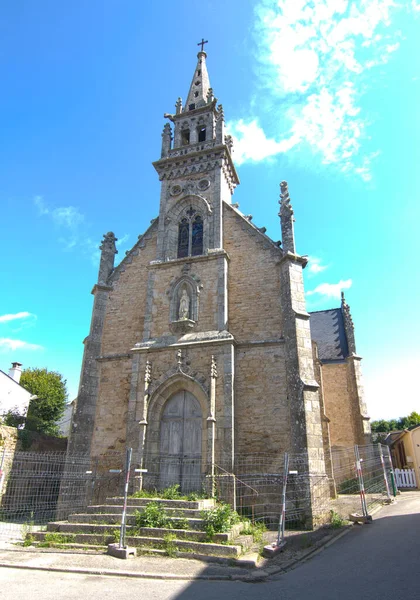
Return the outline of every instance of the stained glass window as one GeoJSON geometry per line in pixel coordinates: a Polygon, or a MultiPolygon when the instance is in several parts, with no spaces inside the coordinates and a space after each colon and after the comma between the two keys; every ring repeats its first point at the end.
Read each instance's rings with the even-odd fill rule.
{"type": "Polygon", "coordinates": [[[182,219],[179,225],[178,244],[178,258],[185,257],[189,255],[189,224],[187,219],[182,219]]]}
{"type": "Polygon", "coordinates": [[[194,220],[192,226],[192,242],[191,255],[194,256],[203,254],[203,221],[201,217],[197,215],[194,220]]]}

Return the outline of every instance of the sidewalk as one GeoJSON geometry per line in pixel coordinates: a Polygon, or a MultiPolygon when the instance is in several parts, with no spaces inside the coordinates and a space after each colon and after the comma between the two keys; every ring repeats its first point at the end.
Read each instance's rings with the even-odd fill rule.
{"type": "Polygon", "coordinates": [[[25,548],[10,542],[0,541],[0,567],[7,567],[87,574],[171,580],[188,580],[243,581],[254,582],[261,581],[274,574],[287,571],[330,545],[350,531],[352,525],[338,530],[327,530],[322,537],[316,532],[307,532],[292,535],[286,545],[285,551],[270,559],[260,559],[257,567],[238,566],[215,562],[204,562],[200,560],[143,555],[125,560],[115,558],[102,553],[49,549],[25,548]]]}
{"type": "MultiPolygon", "coordinates": [[[[270,559],[260,559],[258,566],[253,568],[214,562],[202,562],[201,560],[143,555],[125,560],[112,557],[106,554],[89,551],[26,548],[7,541],[0,541],[0,567],[6,567],[86,574],[169,580],[189,580],[242,581],[253,582],[262,581],[271,576],[289,571],[320,552],[357,527],[374,527],[374,521],[372,525],[350,525],[337,530],[329,529],[310,532],[289,532],[284,552],[270,559]]],[[[404,514],[404,505],[413,500],[420,501],[420,490],[405,492],[398,496],[397,503],[383,507],[374,519],[404,514]]]]}

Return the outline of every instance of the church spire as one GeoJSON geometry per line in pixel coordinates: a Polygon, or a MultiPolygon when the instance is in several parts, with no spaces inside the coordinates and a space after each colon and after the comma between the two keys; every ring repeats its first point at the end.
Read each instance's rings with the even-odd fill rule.
{"type": "Polygon", "coordinates": [[[341,309],[343,317],[344,323],[345,332],[348,344],[348,348],[350,355],[356,354],[355,336],[353,319],[352,318],[349,305],[347,304],[344,293],[342,290],[341,295],[341,309]]]}
{"type": "Polygon", "coordinates": [[[282,242],[283,250],[287,252],[296,253],[294,234],[294,225],[293,210],[288,189],[288,185],[286,181],[282,181],[280,185],[281,192],[280,195],[280,212],[279,214],[281,222],[282,238],[282,242]]]}
{"type": "Polygon", "coordinates": [[[210,83],[206,63],[206,59],[207,55],[203,48],[205,43],[208,42],[203,40],[199,44],[201,48],[197,55],[198,60],[192,81],[185,106],[185,110],[193,110],[205,106],[208,102],[208,96],[211,91],[210,83]]]}

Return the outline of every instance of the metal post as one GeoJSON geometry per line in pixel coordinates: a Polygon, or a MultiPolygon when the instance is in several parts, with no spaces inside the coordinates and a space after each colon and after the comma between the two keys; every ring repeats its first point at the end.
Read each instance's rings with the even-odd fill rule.
{"type": "Polygon", "coordinates": [[[378,445],[380,457],[383,473],[383,474],[387,496],[390,502],[391,498],[388,480],[386,470],[385,463],[382,450],[382,446],[379,442],[378,445]]]}
{"type": "Polygon", "coordinates": [[[396,483],[395,472],[394,473],[392,458],[389,445],[388,447],[387,445],[387,450],[390,466],[391,481],[393,492],[394,498],[395,498],[398,492],[398,488],[396,483]]]}
{"type": "Polygon", "coordinates": [[[3,450],[1,462],[0,467],[0,493],[1,495],[4,480],[5,478],[5,474],[3,470],[4,463],[5,459],[5,456],[6,450],[4,446],[3,450]]]}
{"type": "Polygon", "coordinates": [[[129,485],[131,462],[132,454],[132,448],[128,448],[126,454],[126,468],[125,466],[126,475],[124,493],[124,499],[122,516],[121,523],[119,545],[120,548],[124,548],[125,546],[126,522],[127,506],[128,491],[129,485]]]}
{"type": "Polygon", "coordinates": [[[359,447],[355,444],[354,449],[356,461],[356,471],[359,484],[360,497],[361,501],[362,512],[364,517],[369,517],[367,509],[365,491],[363,478],[362,467],[359,451],[359,447]]]}
{"type": "Polygon", "coordinates": [[[279,523],[277,542],[277,548],[284,544],[285,532],[286,503],[286,495],[287,483],[289,464],[289,454],[285,452],[284,457],[283,484],[282,493],[282,506],[279,523]]]}

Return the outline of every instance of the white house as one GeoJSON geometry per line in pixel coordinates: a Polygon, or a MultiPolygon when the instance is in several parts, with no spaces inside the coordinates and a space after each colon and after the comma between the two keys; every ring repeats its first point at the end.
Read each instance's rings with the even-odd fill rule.
{"type": "Polygon", "coordinates": [[[31,393],[29,392],[20,385],[21,369],[21,363],[13,362],[8,374],[0,370],[0,416],[11,410],[18,412],[22,415],[25,415],[28,409],[29,402],[32,397],[31,393]]]}

